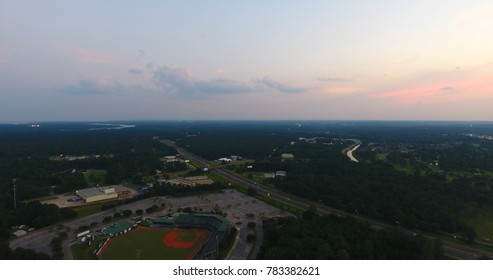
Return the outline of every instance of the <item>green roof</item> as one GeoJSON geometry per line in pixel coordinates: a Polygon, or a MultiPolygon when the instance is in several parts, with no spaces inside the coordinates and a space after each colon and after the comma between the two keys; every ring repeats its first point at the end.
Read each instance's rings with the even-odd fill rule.
{"type": "Polygon", "coordinates": [[[124,232],[124,231],[132,228],[132,225],[127,221],[123,221],[118,223],[117,223],[103,230],[103,233],[113,236],[118,235],[124,232]]]}

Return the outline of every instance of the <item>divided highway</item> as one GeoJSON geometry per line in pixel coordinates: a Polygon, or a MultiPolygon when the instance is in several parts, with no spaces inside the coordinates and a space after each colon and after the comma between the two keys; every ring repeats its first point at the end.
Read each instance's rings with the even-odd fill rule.
{"type": "MultiPolygon", "coordinates": [[[[340,216],[350,216],[356,219],[367,222],[369,224],[373,227],[379,229],[385,229],[395,227],[391,225],[349,213],[322,205],[317,204],[314,202],[289,194],[280,191],[260,184],[255,183],[236,174],[226,169],[219,168],[215,168],[206,160],[184,149],[179,147],[172,143],[171,146],[177,150],[181,154],[204,166],[209,167],[209,171],[227,179],[237,184],[247,188],[252,188],[261,193],[268,194],[274,199],[278,200],[285,203],[290,204],[304,210],[308,209],[312,205],[316,205],[318,213],[326,215],[333,214],[340,216]]],[[[443,247],[445,255],[456,259],[469,260],[478,259],[483,256],[490,258],[493,258],[493,253],[450,242],[443,241],[443,247]]],[[[410,234],[414,234],[411,231],[403,230],[410,234]]]]}

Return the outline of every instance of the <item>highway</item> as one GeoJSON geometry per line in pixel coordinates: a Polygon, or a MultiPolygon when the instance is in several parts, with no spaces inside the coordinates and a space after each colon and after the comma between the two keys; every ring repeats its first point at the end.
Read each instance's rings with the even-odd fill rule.
{"type": "MultiPolygon", "coordinates": [[[[395,225],[391,225],[364,217],[322,205],[316,203],[290,194],[288,194],[264,185],[258,184],[240,176],[228,170],[212,166],[210,162],[184,149],[176,146],[174,142],[170,145],[177,150],[181,154],[206,167],[209,167],[209,171],[227,179],[234,183],[247,188],[252,188],[263,194],[267,194],[272,198],[299,208],[304,210],[308,209],[311,205],[315,205],[317,208],[317,212],[324,215],[333,214],[340,216],[350,216],[361,221],[366,222],[376,229],[389,229],[395,227],[395,225]]],[[[443,241],[443,249],[445,255],[456,259],[467,260],[479,259],[481,256],[485,256],[489,258],[493,258],[493,253],[488,252],[462,245],[449,242],[443,241]]],[[[403,231],[413,235],[413,231],[403,229],[403,231]]]]}

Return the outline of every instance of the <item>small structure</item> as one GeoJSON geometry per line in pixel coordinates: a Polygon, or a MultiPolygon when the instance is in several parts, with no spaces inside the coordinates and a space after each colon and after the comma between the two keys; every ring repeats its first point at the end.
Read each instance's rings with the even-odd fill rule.
{"type": "Polygon", "coordinates": [[[285,177],[287,174],[287,172],[285,171],[276,171],[275,176],[278,177],[285,177]]]}
{"type": "Polygon", "coordinates": [[[224,163],[228,163],[232,162],[232,159],[228,158],[222,158],[218,159],[219,162],[224,163]]]}
{"type": "Polygon", "coordinates": [[[100,188],[91,188],[79,190],[76,191],[76,194],[83,198],[86,203],[99,201],[116,198],[118,197],[118,193],[116,192],[114,187],[102,187],[100,188]]]}
{"type": "Polygon", "coordinates": [[[122,234],[127,232],[132,229],[132,225],[127,221],[122,221],[111,226],[103,229],[102,232],[112,237],[118,236],[122,234]]]}
{"type": "Polygon", "coordinates": [[[23,235],[27,234],[27,232],[23,230],[18,230],[14,232],[13,231],[13,235],[17,237],[23,236],[23,235]]]}
{"type": "Polygon", "coordinates": [[[86,230],[86,231],[81,232],[77,234],[77,238],[83,237],[90,234],[90,230],[86,230]]]}
{"type": "Polygon", "coordinates": [[[270,179],[275,178],[276,174],[277,173],[264,173],[263,177],[266,179],[270,179]]]}
{"type": "Polygon", "coordinates": [[[177,162],[181,161],[182,160],[176,157],[178,156],[165,156],[160,160],[166,163],[177,162]]]}
{"type": "Polygon", "coordinates": [[[294,159],[294,155],[289,153],[283,153],[281,156],[281,158],[285,160],[294,159]]]}

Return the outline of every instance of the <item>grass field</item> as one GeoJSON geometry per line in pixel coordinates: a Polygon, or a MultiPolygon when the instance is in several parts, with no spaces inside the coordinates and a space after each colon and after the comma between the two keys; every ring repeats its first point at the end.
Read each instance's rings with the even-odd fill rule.
{"type": "Polygon", "coordinates": [[[121,260],[180,260],[191,259],[200,249],[210,233],[208,230],[198,229],[191,229],[187,230],[138,227],[138,228],[118,237],[111,239],[107,244],[100,255],[100,259],[121,260]]]}
{"type": "Polygon", "coordinates": [[[484,216],[480,216],[475,218],[468,221],[469,225],[475,228],[475,229],[477,233],[477,239],[480,241],[491,243],[493,244],[493,218],[491,217],[484,216]]]}
{"type": "Polygon", "coordinates": [[[77,244],[72,245],[71,250],[72,248],[72,253],[74,257],[74,259],[79,260],[90,260],[95,259],[95,257],[93,253],[98,247],[100,243],[104,241],[107,238],[97,238],[89,247],[87,244],[87,242],[83,244],[75,243],[77,244]]]}
{"type": "Polygon", "coordinates": [[[89,182],[90,186],[94,186],[98,184],[104,184],[105,177],[106,175],[106,171],[104,170],[100,170],[90,169],[92,170],[87,170],[84,174],[85,177],[88,182],[89,182]]]}
{"type": "Polygon", "coordinates": [[[74,211],[76,211],[78,215],[77,218],[81,218],[84,217],[97,213],[101,211],[101,205],[90,205],[92,206],[87,206],[74,208],[74,211]]]}

